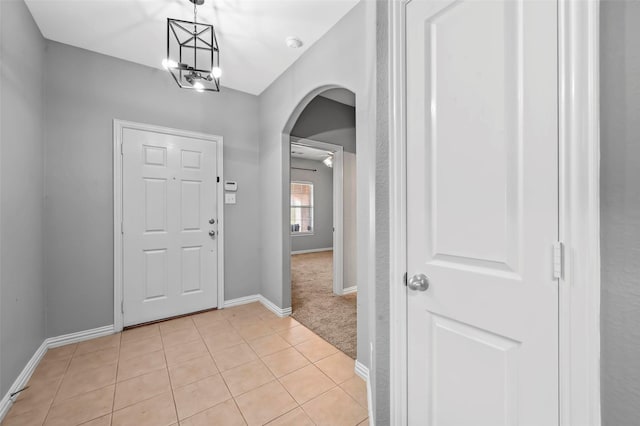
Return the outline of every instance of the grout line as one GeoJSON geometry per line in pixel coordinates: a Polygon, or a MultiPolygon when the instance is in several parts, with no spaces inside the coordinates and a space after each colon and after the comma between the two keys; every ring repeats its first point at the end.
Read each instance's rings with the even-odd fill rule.
{"type": "Polygon", "coordinates": [[[164,343],[164,340],[162,336],[162,329],[159,330],[161,337],[162,351],[165,363],[165,370],[168,377],[171,394],[174,405],[175,414],[177,423],[179,424],[181,419],[180,420],[179,412],[177,408],[177,405],[173,386],[170,372],[169,371],[168,361],[167,361],[164,343]]]}

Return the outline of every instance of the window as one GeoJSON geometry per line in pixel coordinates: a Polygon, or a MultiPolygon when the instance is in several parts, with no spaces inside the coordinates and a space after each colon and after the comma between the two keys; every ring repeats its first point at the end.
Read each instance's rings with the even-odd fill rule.
{"type": "Polygon", "coordinates": [[[290,210],[291,224],[291,234],[296,235],[313,234],[313,184],[309,182],[291,182],[291,206],[290,210]]]}

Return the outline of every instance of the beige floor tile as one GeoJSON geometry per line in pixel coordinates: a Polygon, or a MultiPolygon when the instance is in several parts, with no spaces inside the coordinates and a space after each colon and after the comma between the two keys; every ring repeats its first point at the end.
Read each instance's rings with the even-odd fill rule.
{"type": "Polygon", "coordinates": [[[340,384],[351,378],[355,375],[355,361],[340,351],[315,363],[315,365],[331,378],[335,383],[340,384]]]}
{"type": "Polygon", "coordinates": [[[72,372],[68,372],[64,377],[53,404],[54,406],[60,404],[61,402],[85,393],[102,388],[115,383],[117,363],[113,363],[104,365],[100,367],[88,370],[83,370],[72,372]]]}
{"type": "Polygon", "coordinates": [[[52,403],[62,379],[63,378],[57,378],[47,382],[38,382],[33,385],[31,385],[21,393],[12,406],[9,415],[16,415],[25,413],[29,411],[47,411],[52,403]]]}
{"type": "Polygon", "coordinates": [[[247,424],[244,420],[233,399],[230,399],[226,401],[206,410],[184,420],[180,422],[180,426],[243,426],[247,424]]]}
{"type": "Polygon", "coordinates": [[[156,370],[166,368],[165,356],[163,351],[156,351],[142,356],[120,361],[118,367],[117,381],[121,381],[145,374],[149,373],[156,370]]]}
{"type": "Polygon", "coordinates": [[[167,333],[173,332],[177,330],[185,329],[189,329],[196,328],[191,317],[187,317],[183,317],[159,323],[160,332],[163,335],[167,333]]]}
{"type": "Polygon", "coordinates": [[[262,358],[263,361],[276,377],[280,377],[299,369],[311,363],[308,360],[294,348],[291,348],[266,356],[262,358]]]}
{"type": "Polygon", "coordinates": [[[289,348],[290,346],[283,338],[276,334],[272,334],[267,336],[261,337],[254,340],[249,341],[250,345],[257,354],[262,357],[285,349],[289,348]]]}
{"type": "Polygon", "coordinates": [[[330,379],[315,366],[311,364],[282,377],[279,379],[282,384],[298,403],[302,404],[336,386],[334,382],[330,379]]]}
{"type": "Polygon", "coordinates": [[[256,388],[275,379],[273,375],[260,359],[223,372],[222,375],[233,396],[236,396],[256,388]]]}
{"type": "Polygon", "coordinates": [[[295,346],[297,350],[301,353],[308,359],[312,362],[315,362],[327,357],[328,356],[338,352],[338,349],[321,338],[317,337],[304,342],[295,346]]]}
{"type": "Polygon", "coordinates": [[[311,339],[317,336],[312,331],[301,325],[299,326],[293,327],[279,332],[278,334],[286,340],[290,344],[294,346],[303,342],[311,339]]]}
{"type": "Polygon", "coordinates": [[[359,403],[362,406],[366,409],[368,408],[367,399],[367,393],[366,382],[361,378],[356,375],[355,376],[341,384],[340,383],[340,387],[359,403]]]}
{"type": "Polygon", "coordinates": [[[9,413],[6,418],[2,421],[1,426],[29,426],[42,425],[48,412],[48,409],[39,409],[24,412],[19,414],[9,413]]]}
{"type": "Polygon", "coordinates": [[[112,415],[110,414],[91,420],[88,422],[82,424],[81,426],[110,426],[111,424],[112,415]]]}
{"type": "Polygon", "coordinates": [[[291,317],[287,317],[281,318],[275,316],[271,318],[264,318],[264,323],[275,331],[284,331],[290,328],[295,327],[300,325],[300,323],[291,317]]]}
{"type": "Polygon", "coordinates": [[[170,367],[169,372],[171,379],[171,384],[174,389],[200,380],[218,373],[216,366],[210,355],[207,353],[206,355],[190,360],[176,366],[170,367]]]}
{"type": "Polygon", "coordinates": [[[225,322],[225,320],[221,310],[216,310],[198,314],[195,315],[191,318],[198,329],[214,324],[221,322],[225,322]]]}
{"type": "Polygon", "coordinates": [[[115,385],[112,385],[107,387],[83,394],[65,401],[52,407],[47,416],[45,423],[48,426],[63,426],[76,425],[109,414],[112,409],[115,385]]]}
{"type": "Polygon", "coordinates": [[[362,422],[357,425],[359,426],[369,426],[370,422],[369,423],[369,418],[366,419],[362,422]]]}
{"type": "Polygon", "coordinates": [[[247,304],[245,305],[245,309],[247,313],[260,315],[261,314],[268,314],[275,315],[274,313],[265,307],[262,303],[258,302],[252,302],[254,303],[247,304]]]}
{"type": "Polygon", "coordinates": [[[367,411],[340,388],[336,387],[304,404],[302,407],[312,420],[318,425],[347,426],[355,426],[367,417],[367,411]]]}
{"type": "Polygon", "coordinates": [[[315,425],[304,411],[299,407],[283,415],[268,423],[269,426],[315,426],[315,425]]]}
{"type": "Polygon", "coordinates": [[[260,322],[253,323],[236,327],[237,332],[246,340],[253,340],[263,336],[274,334],[274,331],[269,327],[265,325],[260,322]]]}
{"type": "Polygon", "coordinates": [[[136,339],[129,339],[121,343],[120,352],[120,359],[127,359],[132,358],[163,349],[163,343],[159,334],[151,337],[136,339]]]}
{"type": "Polygon", "coordinates": [[[176,423],[177,419],[176,412],[171,392],[166,392],[152,398],[135,404],[114,412],[112,422],[112,426],[169,426],[176,423]]]}
{"type": "Polygon", "coordinates": [[[77,347],[77,344],[71,344],[67,345],[61,346],[54,348],[48,349],[42,360],[43,361],[51,360],[49,361],[58,360],[66,360],[70,359],[73,355],[77,347]]]}
{"type": "Polygon", "coordinates": [[[74,355],[75,356],[81,355],[87,353],[105,349],[110,348],[116,348],[120,346],[121,333],[117,333],[110,335],[106,336],[89,340],[79,343],[74,355]]]}
{"type": "Polygon", "coordinates": [[[232,322],[236,320],[248,317],[255,316],[244,306],[236,306],[238,307],[226,308],[221,311],[224,318],[232,322]]]}
{"type": "Polygon", "coordinates": [[[94,369],[105,365],[114,363],[118,361],[119,348],[115,347],[111,347],[109,348],[103,349],[88,353],[78,355],[76,354],[71,360],[67,374],[94,369]]]}
{"type": "Polygon", "coordinates": [[[204,335],[204,341],[207,347],[212,354],[229,348],[240,344],[245,342],[243,338],[234,330],[231,330],[226,332],[214,335],[204,335]]]}
{"type": "Polygon", "coordinates": [[[165,348],[165,354],[167,363],[169,367],[175,366],[185,362],[205,355],[209,355],[209,352],[205,344],[202,340],[196,340],[187,344],[172,346],[165,348]]]}
{"type": "Polygon", "coordinates": [[[209,323],[198,327],[198,331],[203,338],[210,336],[215,336],[221,334],[230,332],[235,331],[230,322],[225,319],[221,319],[221,320],[214,322],[209,323]]]}
{"type": "Polygon", "coordinates": [[[39,364],[32,375],[28,383],[29,386],[34,386],[39,383],[47,383],[57,379],[61,379],[66,372],[70,362],[68,359],[61,359],[63,360],[44,361],[39,364]]]}
{"type": "Polygon", "coordinates": [[[213,354],[214,359],[219,370],[221,371],[225,371],[257,359],[258,357],[248,345],[245,343],[221,351],[213,354]]]}
{"type": "Polygon", "coordinates": [[[163,393],[170,392],[171,388],[168,373],[166,369],[161,369],[150,373],[117,383],[115,391],[114,410],[118,410],[123,408],[156,396],[163,393]]]}
{"type": "Polygon", "coordinates": [[[219,374],[179,388],[174,389],[174,397],[180,420],[185,419],[231,398],[231,396],[221,376],[219,374]]]}
{"type": "Polygon", "coordinates": [[[295,408],[298,405],[280,383],[273,381],[256,389],[236,397],[236,401],[245,419],[249,425],[261,425],[282,415],[295,408]]]}
{"type": "Polygon", "coordinates": [[[139,340],[161,335],[160,334],[159,324],[150,324],[152,325],[143,326],[130,329],[122,332],[121,342],[123,343],[134,340],[139,340]]]}
{"type": "Polygon", "coordinates": [[[183,345],[188,344],[194,341],[202,340],[200,334],[195,327],[189,328],[180,329],[168,332],[162,334],[162,338],[163,344],[165,348],[177,345],[183,345]]]}

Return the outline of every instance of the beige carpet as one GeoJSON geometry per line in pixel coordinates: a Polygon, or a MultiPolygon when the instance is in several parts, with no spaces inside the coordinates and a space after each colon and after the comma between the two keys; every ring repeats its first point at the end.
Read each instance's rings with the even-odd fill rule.
{"type": "Polygon", "coordinates": [[[332,288],[332,251],[293,255],[291,259],[292,289],[292,316],[298,321],[307,327],[352,358],[356,359],[356,340],[357,336],[356,323],[356,303],[357,297],[355,293],[343,296],[334,296],[332,288]]]}

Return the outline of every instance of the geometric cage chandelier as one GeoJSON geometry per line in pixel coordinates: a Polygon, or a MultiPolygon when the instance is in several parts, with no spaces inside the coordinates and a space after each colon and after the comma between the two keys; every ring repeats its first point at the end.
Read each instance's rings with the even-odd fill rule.
{"type": "Polygon", "coordinates": [[[192,22],[178,19],[167,18],[167,56],[162,62],[163,67],[169,71],[180,88],[195,90],[199,92],[210,91],[219,92],[221,72],[219,64],[219,48],[213,25],[206,24],[197,22],[197,6],[202,5],[205,0],[189,0],[194,6],[194,18],[192,22]]]}

